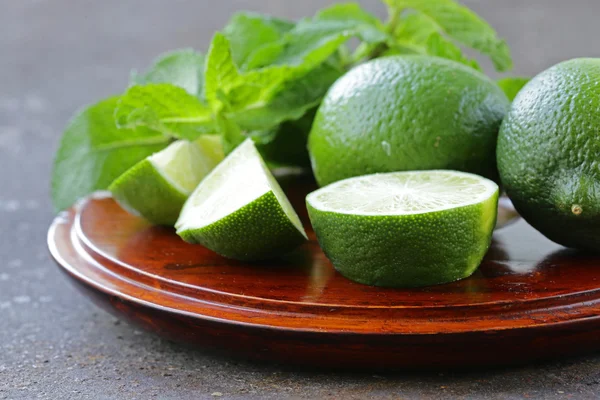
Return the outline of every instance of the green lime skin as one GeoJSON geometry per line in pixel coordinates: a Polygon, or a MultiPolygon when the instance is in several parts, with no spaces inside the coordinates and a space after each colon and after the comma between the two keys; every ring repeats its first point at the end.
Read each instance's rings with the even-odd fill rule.
{"type": "Polygon", "coordinates": [[[257,199],[225,217],[203,228],[178,231],[178,235],[187,242],[195,244],[200,244],[225,257],[245,261],[256,261],[269,259],[277,255],[286,254],[307,240],[290,220],[283,210],[275,194],[271,191],[266,193],[257,199]]]}
{"type": "Polygon", "coordinates": [[[501,128],[498,141],[498,166],[502,182],[515,207],[525,220],[551,240],[564,246],[593,251],[600,251],[600,106],[600,59],[585,58],[563,62],[539,74],[522,89],[516,97],[501,128]]]}
{"type": "Polygon", "coordinates": [[[355,215],[317,210],[307,203],[310,219],[319,243],[337,271],[350,280],[369,285],[387,287],[419,287],[447,283],[468,277],[478,268],[490,245],[497,214],[498,191],[484,202],[448,210],[419,214],[399,216],[377,216],[355,215]]]}
{"type": "Polygon", "coordinates": [[[141,216],[153,224],[173,226],[176,221],[183,206],[189,195],[181,192],[173,187],[156,169],[149,160],[145,159],[132,167],[113,182],[109,188],[115,200],[130,213],[141,216]]]}
{"type": "Polygon", "coordinates": [[[354,68],[335,83],[327,94],[318,111],[309,136],[308,146],[314,175],[321,186],[346,178],[380,172],[438,169],[449,169],[470,172],[498,181],[495,153],[498,130],[509,106],[509,102],[502,90],[491,80],[481,73],[459,63],[435,57],[415,56],[386,57],[370,61],[354,68]]]}

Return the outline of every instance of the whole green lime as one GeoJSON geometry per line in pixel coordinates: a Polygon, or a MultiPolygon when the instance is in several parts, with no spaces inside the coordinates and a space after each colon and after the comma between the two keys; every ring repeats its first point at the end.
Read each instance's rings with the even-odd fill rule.
{"type": "Polygon", "coordinates": [[[525,86],[516,97],[501,128],[498,143],[498,166],[503,185],[519,213],[534,227],[550,239],[565,246],[600,251],[600,59],[573,59],[559,64],[541,73],[525,86]]]}
{"type": "Polygon", "coordinates": [[[335,83],[327,94],[318,111],[309,136],[309,149],[313,170],[319,184],[323,185],[350,177],[373,173],[411,170],[450,169],[475,173],[496,180],[497,176],[495,153],[498,130],[509,105],[509,101],[499,87],[486,76],[471,68],[455,62],[435,57],[421,56],[394,56],[373,60],[354,68],[335,83]]]}

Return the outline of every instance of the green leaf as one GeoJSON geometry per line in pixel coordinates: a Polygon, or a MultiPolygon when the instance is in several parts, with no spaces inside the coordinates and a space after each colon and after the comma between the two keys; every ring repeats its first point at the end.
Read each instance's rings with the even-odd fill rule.
{"type": "Polygon", "coordinates": [[[433,33],[426,42],[427,50],[427,54],[452,60],[469,66],[477,70],[481,71],[481,68],[476,60],[469,59],[464,56],[461,49],[452,42],[438,33],[433,33]]]}
{"type": "Polygon", "coordinates": [[[377,17],[363,9],[358,3],[344,3],[336,4],[317,13],[312,22],[326,22],[332,25],[337,24],[344,29],[355,29],[358,36],[364,41],[368,43],[379,43],[387,40],[388,36],[384,25],[377,17]]]}
{"type": "Polygon", "coordinates": [[[206,76],[205,97],[217,115],[223,110],[227,113],[234,113],[247,109],[256,109],[266,105],[277,89],[286,79],[291,79],[297,73],[295,68],[284,66],[275,66],[249,71],[241,74],[234,63],[229,41],[223,34],[217,33],[214,37],[208,55],[206,70],[206,76]]]}
{"type": "Polygon", "coordinates": [[[132,82],[137,85],[142,85],[152,83],[169,83],[182,88],[192,95],[197,96],[203,94],[205,56],[191,49],[184,49],[167,53],[157,59],[147,72],[141,75],[133,75],[132,82]]]}
{"type": "Polygon", "coordinates": [[[264,59],[270,53],[277,53],[282,50],[280,41],[284,33],[289,31],[294,27],[294,23],[264,15],[256,13],[246,12],[242,12],[234,15],[223,31],[223,33],[230,43],[234,62],[242,70],[257,67],[260,58],[264,59]]]}
{"type": "Polygon", "coordinates": [[[215,128],[210,109],[197,98],[181,88],[170,84],[150,84],[132,86],[121,96],[114,114],[118,128],[135,129],[139,127],[144,127],[161,132],[166,136],[189,140],[193,140],[203,133],[215,133],[215,128]]]}
{"type": "Polygon", "coordinates": [[[336,23],[330,24],[326,23],[316,24],[309,22],[301,22],[295,29],[286,36],[284,49],[281,53],[272,63],[278,65],[304,66],[309,69],[326,59],[348,40],[355,35],[356,31],[342,26],[336,23]]]}
{"type": "Polygon", "coordinates": [[[285,47],[282,53],[272,62],[276,64],[297,65],[304,65],[309,69],[325,60],[350,38],[357,37],[370,44],[378,44],[386,41],[388,36],[383,25],[377,18],[360,8],[359,4],[351,3],[343,3],[334,5],[321,11],[313,18],[301,20],[284,38],[285,47]]]}
{"type": "Polygon", "coordinates": [[[344,72],[330,63],[325,63],[300,78],[283,83],[272,97],[260,107],[239,108],[232,111],[231,116],[244,130],[263,130],[272,128],[287,120],[295,120],[301,117],[310,109],[318,105],[330,87],[344,72]]]}
{"type": "Polygon", "coordinates": [[[235,114],[244,110],[250,110],[262,108],[268,105],[284,83],[291,81],[300,75],[300,70],[285,66],[275,66],[251,71],[241,76],[236,83],[226,92],[226,96],[228,107],[228,112],[235,114]]]}
{"type": "Polygon", "coordinates": [[[521,89],[529,82],[531,78],[521,77],[511,77],[507,78],[504,78],[497,81],[498,86],[502,89],[510,101],[513,101],[516,96],[521,89]]]}
{"type": "Polygon", "coordinates": [[[424,47],[431,35],[440,31],[440,29],[436,22],[426,15],[421,13],[408,13],[401,16],[398,23],[393,33],[394,39],[401,44],[415,46],[420,46],[424,47]]]}
{"type": "Polygon", "coordinates": [[[235,66],[227,38],[221,34],[215,34],[208,56],[206,74],[206,97],[215,114],[223,115],[234,122],[243,130],[259,130],[272,128],[284,120],[299,118],[310,108],[319,102],[331,84],[340,76],[341,72],[329,63],[321,62],[319,66],[307,72],[304,65],[297,66],[277,65],[249,71],[242,73],[235,66]]]}
{"type": "Polygon", "coordinates": [[[82,197],[96,190],[105,190],[115,179],[132,166],[146,157],[166,147],[171,140],[158,132],[143,128],[134,130],[118,130],[114,124],[113,113],[119,97],[111,97],[86,108],[73,117],[64,131],[59,148],[55,157],[52,175],[52,198],[56,211],[65,209],[82,197]]]}
{"type": "Polygon", "coordinates": [[[229,40],[221,33],[217,32],[214,36],[209,49],[207,57],[205,73],[206,84],[205,85],[205,97],[210,106],[216,110],[225,95],[232,87],[240,82],[240,74],[234,62],[229,40]]]}
{"type": "Polygon", "coordinates": [[[391,16],[398,16],[410,9],[420,12],[433,20],[443,32],[453,39],[490,57],[497,71],[505,71],[512,68],[512,60],[508,46],[504,40],[499,39],[493,28],[485,21],[469,9],[452,0],[384,0],[389,5],[391,16]]]}

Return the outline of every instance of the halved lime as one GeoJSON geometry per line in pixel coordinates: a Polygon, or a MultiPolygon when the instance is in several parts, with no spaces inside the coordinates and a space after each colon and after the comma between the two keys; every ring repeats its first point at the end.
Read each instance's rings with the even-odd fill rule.
{"type": "Polygon", "coordinates": [[[478,267],[489,247],[496,220],[499,189],[493,181],[473,174],[442,170],[399,172],[369,175],[339,181],[307,195],[307,204],[309,215],[320,245],[338,271],[351,280],[370,285],[394,287],[416,287],[450,282],[470,276],[478,267]]]}
{"type": "Polygon", "coordinates": [[[198,243],[226,257],[243,260],[258,260],[276,257],[291,250],[307,239],[299,218],[285,195],[260,156],[251,139],[248,139],[237,148],[203,180],[187,201],[176,224],[177,232],[186,242],[198,243]]]}
{"type": "Polygon", "coordinates": [[[202,137],[195,142],[179,141],[173,143],[163,150],[148,157],[135,165],[124,173],[111,184],[109,189],[119,204],[132,213],[143,217],[153,223],[172,226],[176,221],[185,201],[199,183],[224,157],[219,135],[210,136],[206,135],[202,137]]]}

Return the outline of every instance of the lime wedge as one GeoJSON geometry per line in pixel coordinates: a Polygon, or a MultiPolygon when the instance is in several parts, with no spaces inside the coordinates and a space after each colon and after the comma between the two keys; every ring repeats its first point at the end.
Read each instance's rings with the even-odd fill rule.
{"type": "Polygon", "coordinates": [[[188,199],[176,224],[177,232],[186,242],[198,243],[226,257],[243,260],[258,260],[276,257],[291,250],[307,239],[300,220],[287,198],[260,156],[251,139],[247,139],[207,176],[188,199]]]}
{"type": "Polygon", "coordinates": [[[320,245],[337,270],[351,280],[370,285],[394,287],[416,287],[450,282],[470,276],[478,267],[489,247],[496,220],[499,189],[493,181],[472,174],[453,171],[436,170],[432,171],[398,172],[369,175],[339,181],[307,195],[307,204],[309,215],[320,245]]]}
{"type": "Polygon", "coordinates": [[[173,143],[163,150],[148,157],[135,165],[124,173],[111,184],[109,188],[117,202],[124,208],[134,214],[139,215],[156,224],[173,226],[186,200],[198,184],[224,157],[219,136],[213,137],[203,137],[195,142],[179,141],[173,143]]]}

